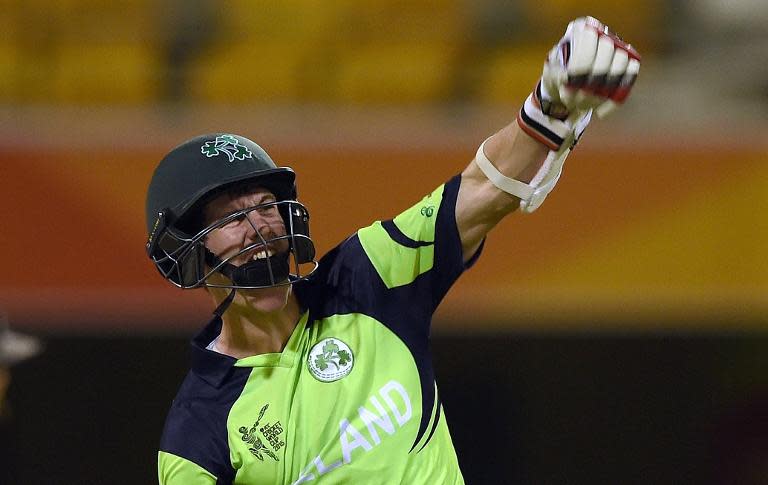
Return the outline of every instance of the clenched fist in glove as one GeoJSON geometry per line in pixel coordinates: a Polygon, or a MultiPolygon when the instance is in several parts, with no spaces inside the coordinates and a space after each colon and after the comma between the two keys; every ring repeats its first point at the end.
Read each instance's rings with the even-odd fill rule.
{"type": "Polygon", "coordinates": [[[583,17],[570,22],[563,37],[551,50],[544,65],[542,77],[521,111],[518,121],[525,132],[545,144],[552,150],[558,150],[579,121],[592,112],[602,119],[626,100],[638,75],[640,64],[640,56],[632,46],[626,43],[594,17],[583,17]]]}
{"type": "Polygon", "coordinates": [[[551,51],[545,64],[542,80],[542,100],[549,103],[550,109],[557,105],[569,112],[592,109],[598,117],[602,118],[626,100],[639,72],[640,56],[632,46],[624,42],[599,21],[591,17],[584,17],[570,23],[563,38],[551,51]]]}
{"type": "Polygon", "coordinates": [[[638,75],[641,59],[637,51],[595,18],[583,17],[570,22],[563,37],[551,50],[544,65],[542,77],[520,110],[517,121],[523,131],[549,148],[550,153],[534,178],[528,184],[502,175],[485,156],[482,144],[474,161],[496,187],[519,198],[522,212],[532,212],[539,207],[560,178],[564,161],[590,121],[593,113],[601,119],[626,100],[638,75]]]}

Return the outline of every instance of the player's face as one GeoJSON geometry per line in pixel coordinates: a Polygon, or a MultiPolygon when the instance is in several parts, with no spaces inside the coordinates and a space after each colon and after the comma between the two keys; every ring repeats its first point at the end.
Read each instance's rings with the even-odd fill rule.
{"type": "MultiPolygon", "coordinates": [[[[239,266],[266,254],[276,254],[285,253],[290,248],[287,239],[270,242],[274,238],[286,235],[284,222],[276,206],[272,205],[251,211],[225,225],[214,230],[207,235],[205,241],[207,248],[223,260],[236,254],[252,244],[258,244],[253,248],[232,258],[228,263],[239,266]]],[[[257,188],[243,195],[222,194],[207,204],[205,210],[205,224],[209,225],[239,210],[275,202],[275,197],[268,189],[257,188]]],[[[288,300],[290,285],[253,290],[240,290],[238,298],[243,297],[253,309],[263,313],[272,313],[284,308],[288,300]]],[[[225,277],[217,272],[211,278],[212,283],[225,277]]]]}
{"type": "MultiPolygon", "coordinates": [[[[214,230],[207,235],[205,243],[209,250],[224,260],[253,244],[259,244],[252,249],[231,259],[228,263],[238,266],[262,256],[265,251],[271,254],[283,253],[288,250],[288,243],[287,239],[271,242],[269,240],[286,235],[285,225],[276,205],[272,205],[248,212],[240,217],[214,230]],[[264,241],[269,242],[265,248],[264,241]]],[[[237,211],[248,208],[276,201],[275,196],[268,190],[264,188],[257,188],[247,194],[234,196],[227,193],[222,194],[207,204],[205,210],[205,224],[209,225],[237,211]]]]}

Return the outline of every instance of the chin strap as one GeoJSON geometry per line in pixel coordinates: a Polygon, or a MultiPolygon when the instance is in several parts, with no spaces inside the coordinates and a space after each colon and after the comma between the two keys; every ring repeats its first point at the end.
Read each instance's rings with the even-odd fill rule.
{"type": "Polygon", "coordinates": [[[218,317],[221,318],[230,305],[234,299],[237,290],[233,288],[230,292],[228,296],[220,303],[214,311],[213,314],[218,317]]]}
{"type": "Polygon", "coordinates": [[[232,281],[233,285],[240,287],[268,287],[276,285],[284,281],[289,277],[290,267],[289,254],[285,253],[258,260],[250,261],[239,266],[235,266],[229,263],[224,262],[206,248],[205,253],[206,263],[213,268],[219,267],[218,271],[223,274],[232,281]]]}

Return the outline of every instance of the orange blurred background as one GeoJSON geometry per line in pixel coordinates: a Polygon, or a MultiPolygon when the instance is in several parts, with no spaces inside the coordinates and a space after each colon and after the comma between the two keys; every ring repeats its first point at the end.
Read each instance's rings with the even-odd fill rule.
{"type": "MultiPolygon", "coordinates": [[[[694,324],[725,316],[760,316],[766,309],[765,291],[768,284],[768,264],[763,256],[768,233],[760,215],[766,207],[768,172],[763,151],[739,147],[686,149],[644,147],[640,144],[602,146],[598,137],[586,139],[568,162],[562,182],[540,210],[531,215],[513,215],[492,232],[480,263],[462,278],[440,309],[454,321],[500,321],[512,325],[536,325],[550,316],[568,316],[574,325],[588,325],[591,317],[640,315],[644,325],[654,325],[653,316],[694,324]]],[[[0,244],[7,271],[0,291],[11,314],[26,325],[44,325],[59,319],[110,327],[114,322],[160,316],[172,321],[193,320],[209,307],[204,293],[176,290],[161,279],[145,255],[144,193],[153,169],[168,146],[135,146],[127,140],[118,147],[31,148],[15,147],[3,151],[2,180],[7,180],[0,217],[7,234],[0,244]]],[[[276,160],[297,170],[300,196],[311,210],[313,237],[322,253],[359,227],[378,219],[390,218],[466,165],[475,147],[471,141],[422,145],[395,141],[378,146],[357,146],[355,142],[316,147],[280,140],[264,144],[276,160]]]]}
{"type": "Polygon", "coordinates": [[[567,164],[558,188],[535,215],[513,215],[492,232],[480,263],[462,278],[439,309],[440,328],[462,331],[504,328],[704,328],[732,325],[765,328],[768,312],[768,223],[768,145],[764,140],[766,122],[758,107],[766,98],[750,87],[718,92],[717,76],[701,66],[690,32],[708,32],[705,8],[670,18],[674,2],[630,1],[617,6],[605,1],[463,2],[456,0],[348,2],[278,1],[226,3],[135,0],[110,3],[76,0],[54,2],[10,2],[0,15],[5,35],[0,45],[3,120],[0,130],[0,223],[5,231],[0,243],[4,273],[0,287],[0,305],[20,327],[56,327],[58,321],[98,329],[151,326],[165,320],[170,327],[202,321],[210,306],[203,291],[183,292],[163,282],[145,256],[144,195],[154,166],[170,148],[202,132],[231,131],[255,139],[279,162],[297,170],[300,198],[311,210],[313,236],[321,253],[372,220],[389,218],[465,167],[482,139],[511,120],[538,76],[545,53],[571,17],[588,10],[634,43],[645,57],[635,95],[611,120],[595,122],[567,164]],[[700,66],[693,80],[679,75],[684,63],[700,66]]]}

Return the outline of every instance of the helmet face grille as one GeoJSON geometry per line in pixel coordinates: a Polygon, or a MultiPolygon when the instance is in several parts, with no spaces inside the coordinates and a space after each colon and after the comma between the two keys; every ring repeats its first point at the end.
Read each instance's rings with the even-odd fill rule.
{"type": "Polygon", "coordinates": [[[191,237],[171,227],[166,227],[154,236],[156,243],[148,245],[151,258],[162,275],[178,287],[185,288],[214,287],[240,289],[256,289],[287,285],[310,276],[319,267],[315,257],[315,248],[309,234],[309,212],[303,204],[293,200],[266,203],[236,211],[212,223],[191,237]],[[207,249],[204,242],[207,235],[233,221],[245,217],[251,212],[275,206],[284,221],[286,233],[265,240],[259,234],[259,240],[249,244],[222,260],[207,249]],[[287,254],[278,254],[239,266],[235,266],[229,262],[240,256],[287,243],[287,254]],[[214,282],[208,280],[216,273],[224,274],[229,282],[222,282],[220,277],[214,282]]]}

